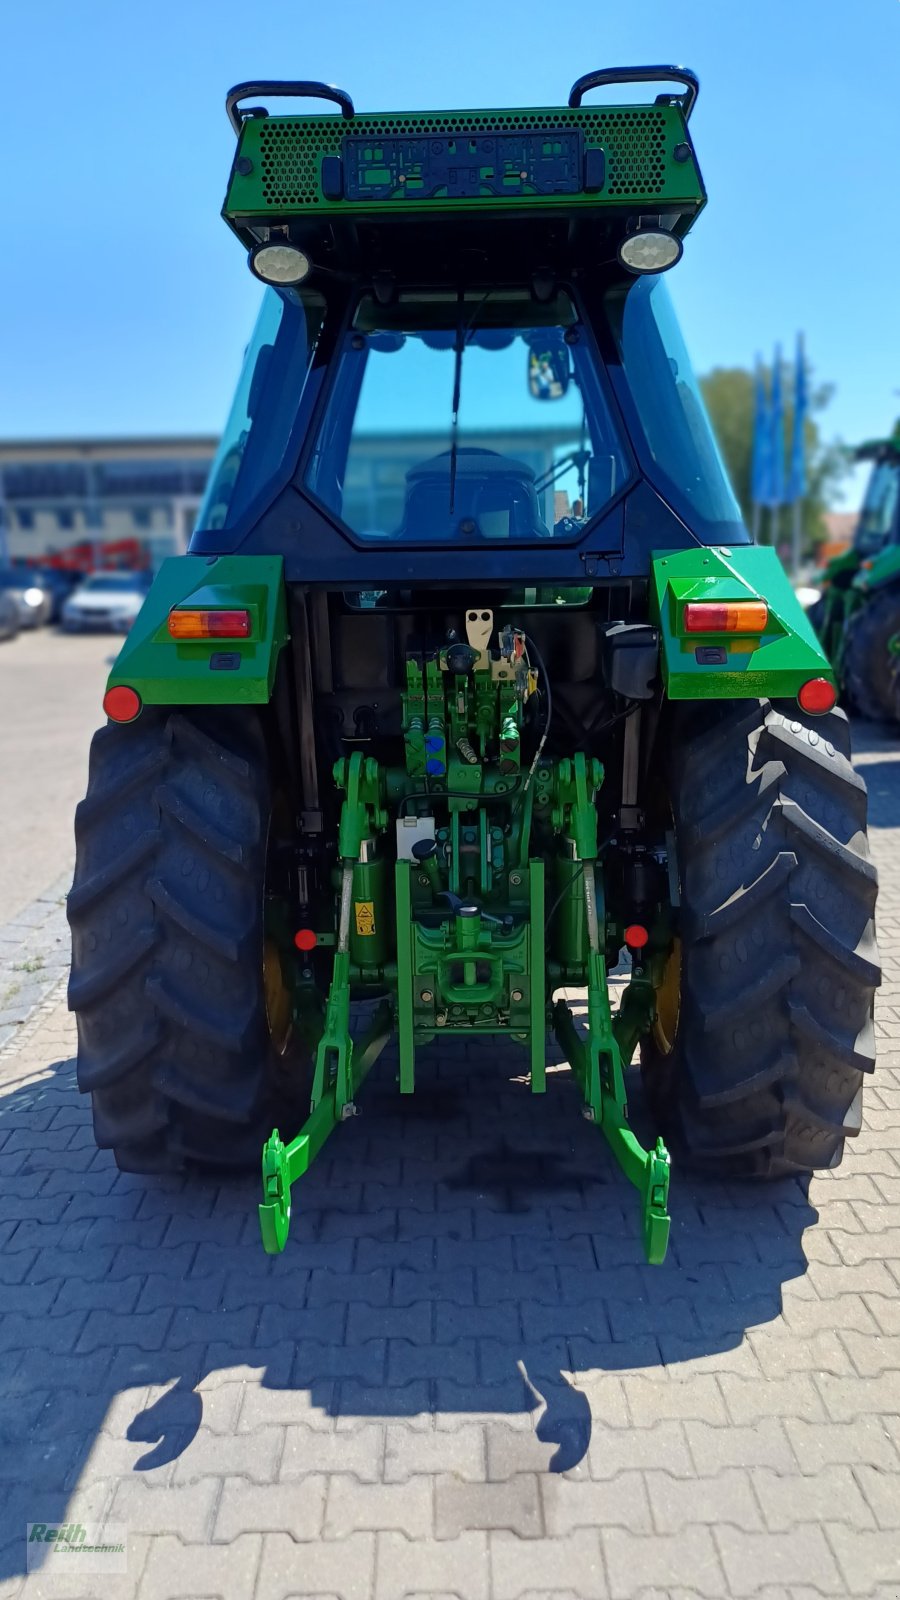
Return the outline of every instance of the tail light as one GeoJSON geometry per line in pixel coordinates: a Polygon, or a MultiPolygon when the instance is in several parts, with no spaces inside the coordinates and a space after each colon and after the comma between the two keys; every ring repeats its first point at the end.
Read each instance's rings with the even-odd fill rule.
{"type": "Polygon", "coordinates": [[[764,601],[743,601],[739,602],[689,602],[685,604],[683,615],[684,630],[689,633],[715,633],[760,634],[765,630],[768,620],[768,607],[764,601]]]}
{"type": "Polygon", "coordinates": [[[132,722],[138,715],[142,706],[141,698],[133,688],[123,685],[108,688],[102,703],[104,712],[110,720],[120,723],[132,722]]]}
{"type": "Polygon", "coordinates": [[[813,678],[804,683],[798,692],[797,699],[802,709],[811,714],[822,714],[832,709],[836,701],[836,688],[829,680],[822,678],[813,678]]]}
{"type": "Polygon", "coordinates": [[[249,610],[207,610],[176,608],[170,611],[168,619],[168,630],[171,636],[178,640],[192,640],[234,638],[246,638],[251,634],[249,610]]]}

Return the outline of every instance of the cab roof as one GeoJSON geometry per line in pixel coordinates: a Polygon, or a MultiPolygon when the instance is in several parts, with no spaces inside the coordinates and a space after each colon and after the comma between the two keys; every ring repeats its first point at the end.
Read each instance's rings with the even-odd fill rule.
{"type": "Polygon", "coordinates": [[[632,227],[657,224],[683,238],[707,201],[687,123],[700,85],[692,72],[675,66],[602,69],[575,82],[564,107],[358,114],[346,92],[316,83],[250,82],[232,88],[225,103],[238,140],[222,214],[247,247],[284,237],[305,250],[315,264],[334,270],[395,268],[401,259],[441,255],[441,238],[465,239],[467,251],[484,254],[496,274],[504,243],[519,261],[524,247],[533,267],[542,253],[554,256],[611,254],[632,227]],[[582,105],[586,91],[609,85],[668,82],[680,87],[635,104],[582,105]],[[271,115],[266,105],[240,106],[245,98],[260,95],[270,100],[312,96],[336,102],[341,114],[271,115]]]}

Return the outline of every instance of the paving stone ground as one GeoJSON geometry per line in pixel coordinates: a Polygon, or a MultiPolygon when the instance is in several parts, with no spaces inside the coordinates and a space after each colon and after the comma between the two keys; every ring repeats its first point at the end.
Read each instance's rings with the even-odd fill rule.
{"type": "Polygon", "coordinates": [[[886,978],[877,1003],[882,1059],[866,1092],[865,1127],[839,1169],[812,1180],[751,1189],[674,1177],[670,1261],[660,1270],[641,1264],[635,1204],[596,1131],[582,1121],[567,1070],[551,1071],[546,1102],[532,1104],[521,1056],[492,1049],[431,1052],[415,1099],[400,1105],[386,1058],[363,1091],[363,1114],[338,1131],[300,1190],[286,1255],[266,1259],[257,1241],[256,1182],[204,1182],[119,1176],[108,1154],[97,1152],[73,1076],[74,1031],[57,987],[0,1053],[0,1595],[179,1600],[313,1596],[358,1600],[455,1595],[461,1600],[819,1600],[819,1596],[900,1598],[900,1221],[900,853],[900,741],[861,730],[858,760],[870,783],[873,849],[881,871],[880,932],[886,978]],[[128,1574],[25,1575],[25,1523],[66,1519],[127,1527],[128,1574]]]}

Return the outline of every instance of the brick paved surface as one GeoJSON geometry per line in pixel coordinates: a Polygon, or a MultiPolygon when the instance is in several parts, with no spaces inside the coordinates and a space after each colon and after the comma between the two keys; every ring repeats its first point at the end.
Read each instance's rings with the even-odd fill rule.
{"type": "Polygon", "coordinates": [[[900,744],[864,732],[859,760],[871,784],[874,851],[882,873],[880,926],[886,981],[879,998],[880,1070],[867,1089],[865,1129],[835,1173],[755,1190],[674,1179],[671,1259],[662,1270],[641,1265],[635,1205],[596,1132],[582,1121],[567,1072],[551,1072],[546,1103],[532,1105],[518,1054],[433,1052],[414,1101],[399,1106],[386,1059],[363,1093],[364,1114],[340,1129],[300,1190],[289,1250],[274,1263],[260,1252],[255,1216],[256,1184],[164,1181],[117,1175],[110,1156],[96,1152],[72,1072],[73,1029],[56,993],[0,1056],[0,1596],[137,1596],[141,1600],[308,1596],[361,1600],[454,1595],[463,1600],[694,1600],[699,1597],[817,1600],[821,1596],[900,1597],[900,1230],[891,1206],[900,1200],[900,744]],[[26,1521],[64,1519],[125,1524],[129,1549],[128,1575],[24,1576],[26,1521]]]}

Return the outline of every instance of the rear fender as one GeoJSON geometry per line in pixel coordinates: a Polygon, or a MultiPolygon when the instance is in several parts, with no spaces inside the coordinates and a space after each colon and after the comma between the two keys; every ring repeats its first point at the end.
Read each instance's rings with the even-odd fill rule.
{"type": "Polygon", "coordinates": [[[891,543],[874,558],[861,564],[859,571],[853,582],[853,587],[863,595],[867,596],[878,590],[900,583],[900,546],[891,543]]]}
{"type": "Polygon", "coordinates": [[[289,637],[282,558],[278,556],[225,556],[213,558],[185,555],[165,560],[128,635],[108,679],[108,688],[126,685],[137,691],[144,705],[259,704],[270,701],[279,654],[289,637]],[[249,611],[251,632],[247,638],[175,640],[167,630],[170,610],[188,604],[203,609],[249,611]]]}
{"type": "Polygon", "coordinates": [[[669,699],[793,698],[809,678],[824,678],[834,684],[834,672],[773,548],[749,545],[728,549],[713,547],[656,552],[652,558],[651,615],[660,628],[663,679],[669,699]],[[768,622],[762,635],[741,637],[733,634],[687,634],[682,617],[687,601],[745,601],[762,599],[768,605],[768,622]]]}

